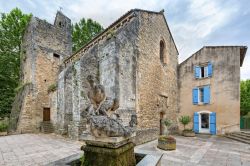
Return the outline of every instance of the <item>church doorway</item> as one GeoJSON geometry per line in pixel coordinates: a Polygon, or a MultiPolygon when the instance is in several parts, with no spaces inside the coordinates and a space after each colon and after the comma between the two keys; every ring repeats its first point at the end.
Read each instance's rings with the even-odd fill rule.
{"type": "Polygon", "coordinates": [[[50,108],[44,108],[43,113],[43,121],[50,121],[50,108]]]}

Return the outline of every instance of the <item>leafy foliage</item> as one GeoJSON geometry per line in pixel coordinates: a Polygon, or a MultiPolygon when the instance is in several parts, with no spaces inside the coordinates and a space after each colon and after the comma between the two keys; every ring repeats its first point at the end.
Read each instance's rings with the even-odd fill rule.
{"type": "Polygon", "coordinates": [[[18,86],[19,82],[20,62],[21,43],[22,37],[25,31],[25,29],[31,17],[31,14],[23,14],[20,9],[16,8],[6,14],[1,12],[0,23],[0,95],[0,117],[9,115],[11,109],[11,105],[14,99],[15,93],[14,89],[18,86]]]}
{"type": "Polygon", "coordinates": [[[183,124],[184,128],[185,131],[185,126],[191,122],[191,120],[190,116],[182,116],[179,118],[179,122],[181,122],[183,124]]]}
{"type": "Polygon", "coordinates": [[[72,27],[73,30],[72,31],[73,51],[73,52],[77,51],[80,48],[89,42],[95,36],[100,33],[103,29],[103,28],[98,22],[94,21],[91,19],[87,19],[87,20],[83,18],[83,19],[80,20],[79,23],[75,23],[72,27]]]}
{"type": "Polygon", "coordinates": [[[159,136],[158,140],[163,141],[176,141],[176,139],[172,136],[166,135],[168,136],[165,135],[161,135],[163,136],[159,136]]]}
{"type": "Polygon", "coordinates": [[[170,119],[165,119],[164,123],[166,127],[167,127],[171,126],[172,122],[170,119]]]}
{"type": "Polygon", "coordinates": [[[241,81],[240,84],[240,111],[242,116],[246,115],[246,113],[247,115],[249,111],[250,113],[250,80],[244,80],[246,81],[241,81]]]}
{"type": "Polygon", "coordinates": [[[48,93],[53,92],[57,90],[57,84],[53,83],[55,84],[51,84],[48,88],[48,93]]]}
{"type": "Polygon", "coordinates": [[[4,132],[7,131],[8,125],[6,121],[0,121],[0,132],[4,132]]]}

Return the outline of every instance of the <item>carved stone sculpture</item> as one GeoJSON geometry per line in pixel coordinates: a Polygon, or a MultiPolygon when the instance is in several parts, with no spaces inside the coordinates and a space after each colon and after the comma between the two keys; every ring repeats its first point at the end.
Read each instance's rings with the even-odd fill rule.
{"type": "Polygon", "coordinates": [[[113,99],[106,96],[104,87],[101,85],[95,82],[93,77],[92,76],[88,76],[87,80],[88,80],[90,87],[88,94],[88,97],[91,103],[91,104],[87,109],[87,119],[89,126],[89,131],[93,136],[98,137],[127,137],[131,136],[131,134],[135,132],[134,129],[137,123],[137,119],[136,115],[132,115],[130,121],[129,126],[124,126],[120,117],[116,112],[119,106],[118,100],[117,99],[113,99]]]}

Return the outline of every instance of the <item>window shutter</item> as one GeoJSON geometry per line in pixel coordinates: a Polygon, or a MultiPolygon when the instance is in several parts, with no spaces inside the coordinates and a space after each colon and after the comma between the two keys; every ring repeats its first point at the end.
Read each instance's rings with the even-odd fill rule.
{"type": "Polygon", "coordinates": [[[214,112],[213,111],[210,115],[210,133],[214,135],[216,134],[216,113],[214,112]]]}
{"type": "Polygon", "coordinates": [[[209,104],[210,102],[210,86],[205,86],[204,89],[204,101],[203,99],[204,103],[205,104],[209,104]]]}
{"type": "Polygon", "coordinates": [[[193,104],[196,105],[198,104],[198,88],[194,88],[193,91],[193,104]]]}
{"type": "Polygon", "coordinates": [[[193,130],[195,133],[199,133],[199,115],[196,111],[194,114],[193,125],[193,130]]]}
{"type": "Polygon", "coordinates": [[[212,77],[212,71],[213,73],[212,64],[210,61],[208,64],[208,77],[212,77]]]}
{"type": "Polygon", "coordinates": [[[194,74],[195,72],[195,78],[200,78],[200,67],[199,66],[195,66],[194,70],[195,70],[194,74]]]}

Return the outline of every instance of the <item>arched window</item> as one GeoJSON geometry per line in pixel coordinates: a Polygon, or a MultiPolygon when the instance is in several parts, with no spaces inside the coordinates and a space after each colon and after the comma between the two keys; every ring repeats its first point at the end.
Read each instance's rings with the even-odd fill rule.
{"type": "Polygon", "coordinates": [[[161,40],[160,43],[160,60],[162,64],[166,64],[166,60],[165,49],[165,44],[163,40],[161,40]]]}

